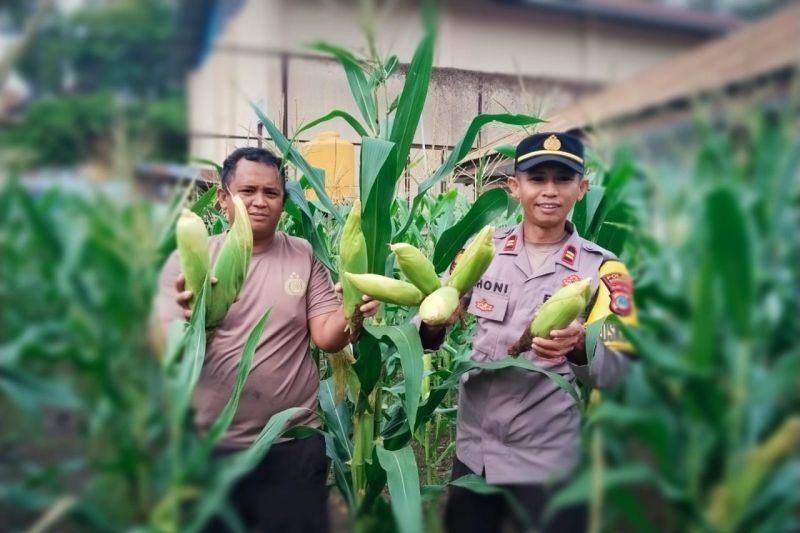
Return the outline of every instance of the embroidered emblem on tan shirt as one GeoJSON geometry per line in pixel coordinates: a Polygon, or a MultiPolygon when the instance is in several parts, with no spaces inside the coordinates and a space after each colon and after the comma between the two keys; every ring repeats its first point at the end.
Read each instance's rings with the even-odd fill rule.
{"type": "Polygon", "coordinates": [[[480,310],[485,312],[489,312],[493,310],[495,306],[494,305],[489,303],[485,298],[482,298],[482,299],[476,302],[475,306],[480,310]]]}
{"type": "Polygon", "coordinates": [[[306,287],[306,282],[297,275],[294,271],[286,281],[284,286],[286,294],[293,296],[301,296],[305,293],[306,287]]]}

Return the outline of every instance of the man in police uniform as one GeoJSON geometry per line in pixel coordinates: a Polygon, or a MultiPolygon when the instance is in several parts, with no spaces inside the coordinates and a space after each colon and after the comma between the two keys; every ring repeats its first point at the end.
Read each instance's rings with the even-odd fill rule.
{"type": "MultiPolygon", "coordinates": [[[[588,182],[584,177],[583,144],[576,136],[560,133],[541,133],[527,137],[517,146],[514,176],[507,181],[511,193],[521,204],[525,220],[516,227],[500,229],[494,235],[497,255],[483,277],[461,302],[478,319],[471,357],[474,361],[486,362],[504,359],[543,303],[562,286],[587,277],[592,279],[593,302],[585,314],[566,328],[550,332],[549,338],[534,338],[529,350],[520,355],[544,369],[598,388],[613,386],[623,377],[631,347],[610,327],[606,328],[589,365],[585,353],[585,324],[613,313],[629,324],[636,325],[636,314],[632,299],[632,281],[626,269],[610,252],[580,237],[566,217],[588,189],[588,182]]],[[[456,454],[453,470],[453,479],[472,473],[482,475],[489,483],[506,487],[523,506],[533,521],[538,523],[553,484],[565,483],[579,462],[581,414],[573,398],[544,374],[509,367],[498,371],[473,371],[462,378],[459,395],[456,454]]],[[[498,494],[484,495],[453,486],[448,499],[445,521],[448,532],[497,532],[510,513],[506,500],[498,494]]],[[[542,529],[562,533],[585,530],[585,507],[559,511],[542,529]]],[[[422,324],[420,330],[425,348],[435,349],[445,336],[443,328],[422,324]]]]}

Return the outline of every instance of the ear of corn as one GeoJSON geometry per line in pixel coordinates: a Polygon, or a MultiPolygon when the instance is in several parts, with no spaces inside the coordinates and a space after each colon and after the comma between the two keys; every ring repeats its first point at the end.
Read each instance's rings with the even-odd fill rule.
{"type": "Polygon", "coordinates": [[[426,297],[420,306],[419,313],[420,317],[425,324],[436,325],[440,325],[446,323],[457,310],[459,303],[459,293],[456,288],[448,286],[444,286],[426,297]]]}
{"type": "Polygon", "coordinates": [[[405,276],[426,295],[430,294],[441,287],[441,283],[430,260],[424,256],[420,250],[410,244],[404,243],[391,244],[391,250],[395,253],[400,269],[405,276]]]}
{"type": "Polygon", "coordinates": [[[531,343],[534,337],[548,338],[551,331],[564,328],[581,315],[586,307],[591,295],[591,278],[586,278],[561,288],[549,299],[542,305],[529,327],[525,330],[520,338],[514,345],[510,347],[508,353],[515,356],[530,349],[531,343]]]}
{"type": "Polygon", "coordinates": [[[571,283],[557,291],[554,295],[543,304],[530,326],[531,334],[535,337],[548,337],[551,331],[564,328],[579,316],[585,309],[589,299],[591,279],[586,278],[580,281],[571,283]]]}
{"type": "MultiPolygon", "coordinates": [[[[362,274],[367,272],[368,262],[365,239],[361,227],[361,204],[357,198],[353,204],[344,226],[339,244],[340,260],[340,272],[345,273],[362,274]]],[[[341,279],[343,295],[343,306],[351,343],[357,338],[360,332],[363,318],[359,310],[363,294],[346,276],[342,275],[341,279]]]]}
{"type": "Polygon", "coordinates": [[[193,307],[207,278],[209,267],[209,237],[204,221],[196,213],[184,208],[176,224],[176,233],[177,247],[179,254],[181,270],[185,278],[185,289],[191,291],[194,296],[191,305],[193,307]]]}
{"type": "Polygon", "coordinates": [[[494,226],[487,225],[480,231],[476,237],[467,247],[455,267],[446,285],[456,288],[461,295],[467,292],[481,277],[487,270],[495,255],[495,249],[493,240],[494,226]]]}
{"type": "Polygon", "coordinates": [[[207,310],[207,326],[211,327],[220,323],[236,298],[243,285],[247,275],[253,247],[253,237],[248,213],[240,197],[236,195],[231,198],[234,206],[234,219],[229,231],[221,248],[213,269],[213,275],[219,280],[211,289],[211,298],[208,303],[207,310]]]}
{"type": "Polygon", "coordinates": [[[361,274],[345,273],[344,277],[348,279],[358,290],[377,300],[391,304],[411,306],[419,305],[425,297],[423,293],[411,283],[375,274],[361,274]]]}

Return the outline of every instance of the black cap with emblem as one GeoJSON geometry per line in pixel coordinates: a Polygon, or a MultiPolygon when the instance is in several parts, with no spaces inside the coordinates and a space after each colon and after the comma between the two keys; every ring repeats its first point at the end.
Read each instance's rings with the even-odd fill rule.
{"type": "Polygon", "coordinates": [[[584,174],[584,146],[579,138],[570,134],[554,132],[538,133],[525,138],[518,145],[516,150],[515,171],[526,171],[537,165],[548,162],[555,162],[563,164],[580,174],[584,174]]]}

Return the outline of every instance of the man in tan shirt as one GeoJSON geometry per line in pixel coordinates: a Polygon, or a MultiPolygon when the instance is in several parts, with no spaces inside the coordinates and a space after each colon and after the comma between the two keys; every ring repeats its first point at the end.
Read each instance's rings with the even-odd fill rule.
{"type": "MultiPolygon", "coordinates": [[[[307,408],[292,424],[320,427],[315,413],[318,406],[319,373],[310,353],[310,341],[324,351],[336,353],[348,344],[343,308],[324,265],[314,256],[309,242],[276,231],[286,197],[285,178],[280,171],[282,161],[269,151],[261,148],[240,148],[231,153],[224,162],[218,201],[231,214],[233,194],[242,197],[249,214],[253,232],[253,253],[247,278],[237,300],[230,308],[222,323],[209,335],[204,365],[193,400],[199,431],[208,430],[230,397],[242,351],[249,332],[268,308],[271,312],[255,353],[250,373],[233,422],[221,441],[218,456],[248,447],[256,438],[271,416],[290,407],[307,408]]],[[[286,441],[274,445],[262,463],[233,488],[232,502],[249,531],[327,531],[327,461],[322,436],[286,441]]],[[[188,303],[193,295],[185,291],[177,253],[173,253],[162,270],[157,305],[160,320],[164,328],[175,319],[189,316],[188,303]]],[[[375,315],[379,302],[367,300],[360,310],[367,316],[375,315]]],[[[211,237],[210,250],[213,261],[220,248],[224,236],[211,237]]],[[[222,529],[221,524],[213,524],[212,529],[222,529]]]]}

